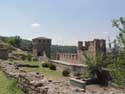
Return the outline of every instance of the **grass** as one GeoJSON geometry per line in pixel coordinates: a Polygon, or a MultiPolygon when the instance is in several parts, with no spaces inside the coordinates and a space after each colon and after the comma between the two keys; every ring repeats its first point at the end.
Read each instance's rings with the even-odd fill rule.
{"type": "Polygon", "coordinates": [[[22,64],[27,64],[34,65],[38,65],[40,63],[37,61],[26,61],[28,60],[24,61],[23,60],[22,64]]]}
{"type": "Polygon", "coordinates": [[[1,70],[0,72],[0,94],[23,94],[23,93],[20,89],[16,87],[16,81],[15,80],[11,80],[7,79],[7,78],[1,70]]]}
{"type": "Polygon", "coordinates": [[[63,72],[52,70],[48,69],[50,68],[45,68],[42,67],[38,68],[21,68],[26,71],[30,72],[34,71],[32,72],[38,72],[45,75],[45,77],[49,78],[47,79],[59,80],[63,78],[62,73],[63,72]]]}
{"type": "MultiPolygon", "coordinates": [[[[67,79],[66,78],[62,76],[62,72],[61,72],[57,70],[51,70],[48,68],[42,68],[44,67],[36,68],[30,68],[22,67],[24,68],[20,68],[22,69],[29,72],[38,72],[45,75],[46,78],[55,80],[59,80],[63,78],[63,79],[67,79]]],[[[38,61],[29,61],[25,60],[27,61],[13,61],[12,63],[16,62],[20,64],[24,64],[37,65],[41,65],[42,63],[43,62],[39,63],[38,61]]]]}
{"type": "Polygon", "coordinates": [[[15,60],[9,63],[16,64],[14,63],[19,64],[27,64],[34,65],[38,65],[39,64],[38,61],[31,61],[23,60],[25,61],[21,60],[15,60]]]}

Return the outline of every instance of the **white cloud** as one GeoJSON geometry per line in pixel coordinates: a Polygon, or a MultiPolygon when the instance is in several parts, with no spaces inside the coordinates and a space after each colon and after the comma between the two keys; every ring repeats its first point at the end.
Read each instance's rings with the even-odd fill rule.
{"type": "Polygon", "coordinates": [[[36,23],[31,24],[32,27],[40,27],[40,24],[35,22],[36,23]]]}
{"type": "Polygon", "coordinates": [[[108,34],[110,32],[103,32],[103,34],[108,34]]]}

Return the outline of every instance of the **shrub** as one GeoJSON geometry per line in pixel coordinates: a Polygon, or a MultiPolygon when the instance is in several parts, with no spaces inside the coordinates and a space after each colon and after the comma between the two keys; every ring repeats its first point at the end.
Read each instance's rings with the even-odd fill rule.
{"type": "Polygon", "coordinates": [[[33,57],[32,59],[33,61],[37,61],[39,60],[35,57],[33,57]]]}
{"type": "Polygon", "coordinates": [[[43,62],[42,67],[44,67],[48,68],[50,64],[48,63],[44,63],[43,62]]]}
{"type": "Polygon", "coordinates": [[[28,61],[31,61],[32,60],[32,56],[33,55],[29,54],[27,56],[28,61]]]}
{"type": "Polygon", "coordinates": [[[62,75],[65,76],[69,76],[70,72],[67,70],[63,70],[62,75]]]}
{"type": "Polygon", "coordinates": [[[56,66],[53,64],[49,64],[49,68],[52,70],[56,70],[56,66]]]}
{"type": "Polygon", "coordinates": [[[26,56],[24,55],[22,55],[21,58],[22,60],[26,60],[26,56]]]}

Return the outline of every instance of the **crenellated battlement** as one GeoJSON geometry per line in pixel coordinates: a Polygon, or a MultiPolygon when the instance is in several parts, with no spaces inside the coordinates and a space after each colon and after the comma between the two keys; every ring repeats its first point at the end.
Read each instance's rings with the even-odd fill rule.
{"type": "Polygon", "coordinates": [[[57,53],[56,58],[58,60],[66,61],[72,63],[81,63],[85,62],[85,58],[83,54],[85,53],[90,56],[94,58],[100,53],[103,55],[106,55],[106,43],[104,42],[107,42],[103,39],[95,39],[92,41],[86,41],[84,42],[85,44],[83,47],[83,41],[78,41],[77,53],[57,53]]]}

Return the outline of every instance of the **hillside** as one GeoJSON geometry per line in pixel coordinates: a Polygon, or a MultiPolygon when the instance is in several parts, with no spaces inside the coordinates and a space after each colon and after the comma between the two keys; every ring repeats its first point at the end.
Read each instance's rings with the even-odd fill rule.
{"type": "Polygon", "coordinates": [[[23,39],[19,37],[21,36],[14,36],[8,37],[4,36],[0,36],[0,41],[8,45],[6,47],[11,50],[16,49],[16,48],[21,49],[25,51],[31,51],[32,49],[32,42],[29,40],[23,39]]]}
{"type": "MultiPolygon", "coordinates": [[[[32,51],[32,41],[25,39],[23,39],[19,36],[14,36],[8,37],[4,36],[0,36],[0,41],[1,41],[7,44],[7,46],[5,46],[11,50],[12,49],[13,49],[17,48],[25,51],[32,51]]],[[[59,53],[76,53],[77,51],[77,47],[75,46],[66,46],[56,45],[52,45],[51,48],[51,52],[52,54],[59,53]]]]}

